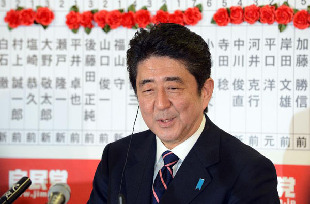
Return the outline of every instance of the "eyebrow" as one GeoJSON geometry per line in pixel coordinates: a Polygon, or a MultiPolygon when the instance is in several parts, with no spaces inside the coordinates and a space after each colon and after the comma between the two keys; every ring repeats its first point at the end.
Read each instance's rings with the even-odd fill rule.
{"type": "MultiPolygon", "coordinates": [[[[174,81],[182,84],[185,82],[179,77],[166,77],[165,76],[164,81],[169,81],[167,82],[174,81]]],[[[139,85],[140,87],[148,83],[151,83],[155,81],[152,79],[143,79],[145,80],[141,80],[139,83],[139,85]]]]}

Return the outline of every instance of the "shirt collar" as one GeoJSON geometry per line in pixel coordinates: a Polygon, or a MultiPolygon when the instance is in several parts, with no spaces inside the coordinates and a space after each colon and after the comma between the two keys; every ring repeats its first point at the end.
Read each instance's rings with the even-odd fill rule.
{"type": "MultiPolygon", "coordinates": [[[[181,161],[183,161],[196,142],[197,141],[205,126],[205,122],[206,120],[204,115],[203,118],[203,119],[199,127],[195,133],[182,143],[177,146],[171,150],[174,154],[178,156],[181,161]]],[[[157,136],[156,137],[157,146],[156,159],[156,163],[158,163],[160,161],[162,153],[168,150],[157,136]]]]}

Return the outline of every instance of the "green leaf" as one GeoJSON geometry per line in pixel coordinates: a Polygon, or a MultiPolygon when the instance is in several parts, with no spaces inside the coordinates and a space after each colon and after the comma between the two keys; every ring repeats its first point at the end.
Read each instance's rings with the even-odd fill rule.
{"type": "Polygon", "coordinates": [[[8,24],[8,28],[10,31],[14,29],[12,28],[11,28],[8,24]]]}
{"type": "Polygon", "coordinates": [[[167,12],[167,6],[168,5],[164,4],[160,7],[160,10],[162,10],[166,12],[167,12]]]}
{"type": "Polygon", "coordinates": [[[294,8],[293,11],[295,15],[299,10],[294,8]]]}
{"type": "Polygon", "coordinates": [[[145,27],[150,30],[151,28],[151,24],[149,24],[145,27]]]}
{"type": "Polygon", "coordinates": [[[91,28],[85,27],[84,30],[87,34],[90,34],[91,30],[91,28]]]}
{"type": "Polygon", "coordinates": [[[148,10],[146,6],[144,6],[140,9],[143,10],[148,10]]]}
{"type": "Polygon", "coordinates": [[[230,12],[230,8],[226,8],[227,11],[229,16],[230,16],[231,10],[230,12]]]}
{"type": "Polygon", "coordinates": [[[211,24],[216,24],[215,20],[212,18],[211,20],[211,24]]]}
{"type": "Polygon", "coordinates": [[[37,10],[43,6],[36,6],[36,8],[37,10]]]}
{"type": "Polygon", "coordinates": [[[286,29],[287,25],[283,24],[279,24],[278,27],[279,31],[282,32],[286,29]]]}
{"type": "Polygon", "coordinates": [[[128,11],[136,12],[135,5],[136,4],[132,4],[128,7],[128,11]]]}
{"type": "Polygon", "coordinates": [[[71,7],[70,10],[71,11],[79,12],[79,8],[75,5],[71,7]]]}
{"type": "Polygon", "coordinates": [[[107,33],[111,31],[111,29],[109,25],[105,25],[103,29],[104,32],[107,33]]]}
{"type": "Polygon", "coordinates": [[[48,26],[42,25],[42,26],[44,30],[48,28],[48,26]]]}
{"type": "Polygon", "coordinates": [[[270,5],[275,7],[276,10],[278,8],[278,4],[276,3],[274,4],[270,5]]]}
{"type": "Polygon", "coordinates": [[[90,11],[92,12],[90,13],[94,14],[98,12],[99,10],[98,9],[94,9],[90,11]]]}
{"type": "Polygon", "coordinates": [[[198,8],[201,13],[203,11],[203,7],[202,4],[197,4],[199,5],[194,6],[198,8]]]}
{"type": "Polygon", "coordinates": [[[75,35],[77,33],[79,29],[73,29],[71,30],[75,35]]]}
{"type": "Polygon", "coordinates": [[[308,13],[310,13],[310,4],[307,8],[308,13]]]}
{"type": "Polygon", "coordinates": [[[134,29],[138,29],[138,27],[139,29],[138,24],[136,24],[131,28],[134,29]]]}
{"type": "Polygon", "coordinates": [[[289,5],[287,1],[282,4],[285,5],[289,7],[289,5]]]}
{"type": "Polygon", "coordinates": [[[17,7],[17,9],[15,10],[19,11],[25,9],[22,7],[17,7]]]}
{"type": "Polygon", "coordinates": [[[124,11],[124,9],[118,9],[122,14],[124,11]]]}

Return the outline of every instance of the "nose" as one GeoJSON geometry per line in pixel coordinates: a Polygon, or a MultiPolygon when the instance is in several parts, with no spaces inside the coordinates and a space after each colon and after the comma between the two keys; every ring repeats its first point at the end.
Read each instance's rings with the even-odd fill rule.
{"type": "Polygon", "coordinates": [[[157,109],[161,110],[169,108],[171,104],[171,102],[168,97],[164,89],[162,89],[158,91],[157,96],[155,100],[155,105],[157,109]]]}

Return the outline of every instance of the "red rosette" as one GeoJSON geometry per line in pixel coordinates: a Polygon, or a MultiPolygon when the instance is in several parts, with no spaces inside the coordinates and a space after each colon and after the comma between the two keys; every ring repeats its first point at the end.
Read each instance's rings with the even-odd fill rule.
{"type": "Polygon", "coordinates": [[[230,20],[227,9],[225,8],[220,8],[220,10],[219,8],[215,14],[214,13],[213,19],[216,23],[217,25],[222,26],[226,26],[230,21],[230,20]]]}
{"type": "Polygon", "coordinates": [[[196,25],[202,18],[202,17],[201,13],[197,7],[192,7],[194,8],[189,8],[185,10],[184,15],[184,23],[187,25],[196,25]]]}
{"type": "Polygon", "coordinates": [[[39,7],[37,10],[35,20],[36,22],[44,26],[47,26],[51,24],[51,23],[54,19],[54,13],[47,7],[39,7]]]}
{"type": "Polygon", "coordinates": [[[22,9],[20,12],[21,21],[21,25],[23,25],[28,26],[33,24],[35,19],[36,13],[33,9],[29,8],[31,9],[22,9]]]}
{"type": "Polygon", "coordinates": [[[180,10],[175,10],[174,13],[170,14],[169,15],[169,22],[172,23],[178,24],[180,25],[184,25],[184,15],[182,11],[180,10]]]}
{"type": "Polygon", "coordinates": [[[92,28],[95,26],[92,23],[93,17],[93,13],[90,11],[86,11],[81,14],[80,15],[80,23],[83,27],[88,28],[92,28]]]}
{"type": "Polygon", "coordinates": [[[142,10],[138,10],[135,14],[135,20],[138,25],[140,28],[144,28],[151,23],[151,15],[149,11],[148,10],[140,9],[142,10]]]}
{"type": "Polygon", "coordinates": [[[260,22],[262,23],[273,24],[275,21],[275,8],[274,6],[266,5],[260,8],[260,22]]]}
{"type": "Polygon", "coordinates": [[[233,24],[241,24],[243,21],[244,16],[242,7],[240,6],[231,6],[230,9],[230,22],[233,24]]]}
{"type": "Polygon", "coordinates": [[[250,24],[253,24],[259,20],[259,12],[260,8],[253,4],[249,6],[246,6],[244,9],[244,21],[245,21],[250,24]]]}
{"type": "Polygon", "coordinates": [[[305,10],[301,10],[296,13],[295,14],[293,18],[293,23],[295,27],[301,29],[305,29],[309,27],[310,23],[308,17],[309,19],[309,15],[307,11],[305,10]]]}
{"type": "Polygon", "coordinates": [[[79,12],[71,11],[66,15],[66,23],[69,28],[69,29],[73,30],[71,29],[78,29],[80,27],[80,23],[81,19],[80,14],[79,12]]]}
{"type": "Polygon", "coordinates": [[[94,20],[97,24],[99,27],[103,28],[106,24],[106,17],[108,13],[109,12],[105,10],[101,10],[97,12],[94,15],[94,20]]]}
{"type": "Polygon", "coordinates": [[[134,13],[132,11],[128,11],[130,12],[122,13],[122,17],[121,24],[123,27],[130,28],[134,27],[135,25],[134,13]]]}
{"type": "Polygon", "coordinates": [[[5,22],[8,23],[9,28],[15,28],[19,26],[20,24],[21,26],[21,18],[20,11],[14,10],[13,9],[9,10],[6,14],[6,15],[4,19],[5,22]]]}
{"type": "Polygon", "coordinates": [[[120,26],[121,24],[122,17],[122,13],[118,10],[113,10],[109,12],[108,12],[106,16],[106,24],[108,24],[112,30],[113,29],[114,29],[120,26]]]}
{"type": "Polygon", "coordinates": [[[159,23],[168,23],[169,21],[169,13],[165,11],[161,10],[158,10],[156,14],[157,15],[154,15],[152,19],[152,23],[156,24],[159,23]]]}
{"type": "Polygon", "coordinates": [[[275,19],[277,23],[286,25],[287,24],[291,22],[293,18],[294,13],[292,8],[291,8],[286,5],[281,5],[283,6],[278,7],[275,12],[275,19]]]}

